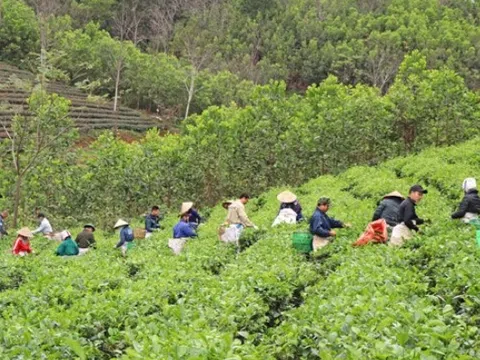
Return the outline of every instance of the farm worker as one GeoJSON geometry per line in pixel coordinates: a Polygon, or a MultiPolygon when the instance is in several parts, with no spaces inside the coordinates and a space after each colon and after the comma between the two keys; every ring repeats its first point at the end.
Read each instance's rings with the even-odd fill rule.
{"type": "Polygon", "coordinates": [[[6,226],[5,221],[8,216],[8,212],[9,211],[5,210],[0,213],[0,237],[8,235],[8,233],[6,229],[6,226]]]}
{"type": "Polygon", "coordinates": [[[478,193],[476,181],[474,178],[468,178],[464,180],[462,187],[464,191],[464,197],[461,202],[457,211],[451,215],[452,219],[460,219],[467,224],[470,220],[478,218],[478,216],[480,213],[480,199],[478,193]]]}
{"type": "Polygon", "coordinates": [[[83,229],[83,231],[78,234],[75,240],[79,248],[80,255],[82,255],[87,252],[91,248],[95,248],[96,244],[94,234],[95,230],[96,230],[94,225],[92,224],[86,224],[83,229]]]}
{"type": "Polygon", "coordinates": [[[120,228],[120,239],[116,246],[113,248],[121,248],[122,250],[122,254],[125,256],[128,250],[134,247],[134,237],[133,230],[132,230],[127,222],[121,219],[119,219],[116,223],[114,227],[114,229],[116,229],[120,228]]]}
{"type": "Polygon", "coordinates": [[[53,232],[52,226],[51,225],[49,221],[43,213],[39,213],[38,216],[39,223],[39,227],[33,231],[31,232],[34,234],[41,233],[47,237],[52,238],[53,232]]]}
{"type": "Polygon", "coordinates": [[[168,245],[176,255],[180,254],[185,246],[187,239],[197,237],[197,235],[192,227],[190,226],[189,221],[190,216],[189,211],[191,207],[190,203],[183,203],[179,214],[180,218],[179,222],[174,226],[173,231],[173,239],[169,239],[168,245]]]}
{"type": "Polygon", "coordinates": [[[237,201],[235,201],[228,206],[228,212],[227,216],[226,221],[230,226],[234,225],[237,227],[242,229],[246,227],[252,227],[258,229],[256,225],[251,222],[247,215],[245,210],[245,206],[249,201],[250,196],[244,192],[237,201]]]}
{"type": "Polygon", "coordinates": [[[158,231],[160,228],[160,223],[159,225],[160,217],[160,211],[159,207],[155,205],[155,206],[152,207],[151,212],[150,214],[146,216],[145,221],[145,229],[146,231],[145,238],[148,238],[152,236],[154,231],[158,231]]]}
{"type": "Polygon", "coordinates": [[[405,198],[402,194],[397,191],[393,191],[382,198],[384,199],[380,201],[373,215],[372,222],[380,219],[384,219],[389,227],[395,227],[399,222],[399,213],[400,205],[405,198]]]}
{"type": "Polygon", "coordinates": [[[72,238],[70,233],[66,230],[65,230],[60,233],[60,236],[62,240],[62,242],[58,247],[56,251],[56,255],[61,256],[75,256],[79,254],[79,248],[77,244],[72,238]]]}
{"type": "Polygon", "coordinates": [[[298,200],[296,195],[289,191],[284,191],[277,196],[277,199],[281,202],[280,209],[281,212],[284,209],[292,209],[296,214],[296,221],[298,222],[304,219],[302,212],[302,208],[298,200]]]}
{"type": "Polygon", "coordinates": [[[198,237],[194,230],[189,223],[190,216],[189,211],[192,203],[183,203],[180,213],[180,219],[178,223],[174,226],[173,231],[173,238],[176,239],[185,238],[189,238],[198,237]]]}
{"type": "Polygon", "coordinates": [[[18,236],[13,246],[12,253],[15,255],[24,256],[28,254],[33,252],[33,251],[30,246],[30,240],[33,236],[33,234],[28,227],[23,227],[25,228],[20,229],[17,233],[18,236]]]}
{"type": "Polygon", "coordinates": [[[415,208],[422,199],[424,195],[428,193],[428,191],[424,189],[419,185],[415,185],[410,188],[408,198],[401,203],[399,211],[399,219],[400,223],[393,228],[392,235],[390,241],[390,246],[399,246],[403,244],[405,240],[410,240],[413,236],[412,230],[419,232],[418,225],[422,225],[425,221],[417,216],[415,208]]]}
{"type": "Polygon", "coordinates": [[[329,217],[327,214],[330,206],[330,199],[326,197],[321,197],[317,202],[317,207],[314,212],[310,221],[310,231],[313,236],[313,250],[315,251],[329,244],[332,238],[336,236],[336,232],[331,229],[338,228],[350,227],[350,224],[345,224],[342,222],[329,217]]]}
{"type": "Polygon", "coordinates": [[[188,223],[189,221],[190,226],[196,229],[198,228],[202,220],[202,219],[199,213],[198,214],[198,210],[193,207],[195,205],[192,203],[191,207],[188,212],[189,216],[188,223]]]}

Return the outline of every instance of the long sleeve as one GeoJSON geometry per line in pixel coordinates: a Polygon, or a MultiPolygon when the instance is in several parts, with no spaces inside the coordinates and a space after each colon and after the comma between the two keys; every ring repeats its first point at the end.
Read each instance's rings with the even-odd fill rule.
{"type": "Polygon", "coordinates": [[[42,221],[37,229],[33,230],[32,233],[35,234],[39,233],[43,233],[43,232],[45,228],[45,223],[42,221]]]}
{"type": "Polygon", "coordinates": [[[453,219],[458,219],[464,217],[467,212],[468,207],[469,203],[469,199],[465,196],[462,200],[457,211],[452,214],[451,217],[453,219]]]}
{"type": "Polygon", "coordinates": [[[402,220],[409,229],[412,230],[418,231],[419,229],[413,221],[413,220],[417,220],[417,217],[414,210],[414,205],[410,203],[406,206],[405,206],[403,219],[402,220]]]}
{"type": "Polygon", "coordinates": [[[147,232],[153,232],[157,227],[155,222],[153,218],[149,216],[147,216],[145,222],[145,228],[147,232]]]}
{"type": "Polygon", "coordinates": [[[240,206],[238,207],[237,208],[237,213],[240,220],[245,227],[254,227],[255,225],[251,222],[246,213],[245,210],[244,206],[240,206]]]}
{"type": "Polygon", "coordinates": [[[378,206],[375,211],[372,218],[372,221],[375,221],[381,218],[382,216],[383,210],[384,210],[386,206],[384,202],[382,200],[378,206]]]}
{"type": "Polygon", "coordinates": [[[343,228],[344,226],[343,222],[340,221],[333,218],[328,218],[329,223],[331,228],[343,228]]]}
{"type": "Polygon", "coordinates": [[[117,243],[116,248],[118,248],[122,246],[126,243],[126,236],[123,228],[120,232],[120,241],[117,243]]]}
{"type": "Polygon", "coordinates": [[[324,217],[320,215],[317,213],[315,213],[312,218],[310,224],[310,230],[313,235],[316,235],[325,238],[330,236],[330,230],[328,229],[328,225],[324,223],[324,217]]]}

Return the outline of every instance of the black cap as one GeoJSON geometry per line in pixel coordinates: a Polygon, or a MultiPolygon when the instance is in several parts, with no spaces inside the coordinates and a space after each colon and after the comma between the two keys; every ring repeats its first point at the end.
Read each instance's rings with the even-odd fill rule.
{"type": "Polygon", "coordinates": [[[327,197],[322,197],[318,200],[317,205],[330,205],[330,199],[327,197]]]}
{"type": "Polygon", "coordinates": [[[411,187],[409,192],[411,193],[414,192],[418,192],[423,194],[427,194],[429,192],[421,186],[417,184],[411,187]]]}

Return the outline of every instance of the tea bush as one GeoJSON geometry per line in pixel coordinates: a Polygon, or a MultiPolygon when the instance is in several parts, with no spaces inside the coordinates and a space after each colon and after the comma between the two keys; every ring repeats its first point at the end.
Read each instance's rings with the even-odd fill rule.
{"type": "MultiPolygon", "coordinates": [[[[165,228],[147,240],[139,240],[136,248],[124,258],[113,248],[118,236],[106,231],[97,230],[98,248],[81,257],[59,258],[54,255],[55,244],[39,237],[31,241],[36,253],[22,259],[8,254],[13,237],[1,239],[0,276],[0,357],[10,359],[33,358],[66,359],[261,359],[399,358],[404,359],[474,359],[480,356],[478,321],[480,314],[477,279],[480,274],[478,263],[479,252],[474,240],[474,229],[449,219],[450,213],[462,196],[461,184],[465,176],[475,176],[480,170],[478,139],[464,144],[444,149],[428,150],[418,155],[395,159],[375,167],[356,167],[336,176],[322,176],[295,189],[307,216],[311,215],[318,197],[326,195],[332,199],[331,215],[353,223],[352,229],[339,229],[337,240],[316,254],[305,256],[292,250],[290,235],[295,229],[306,229],[307,223],[269,228],[279,208],[276,196],[284,187],[273,188],[250,202],[247,208],[250,217],[261,228],[259,232],[248,231],[240,251],[219,242],[216,233],[226,214],[221,205],[212,209],[207,223],[201,226],[199,239],[191,240],[181,256],[174,256],[166,245],[176,218],[170,215],[162,222],[165,228]],[[406,194],[410,185],[418,182],[428,185],[429,192],[418,207],[418,214],[433,221],[425,230],[400,249],[377,244],[357,249],[351,246],[370,219],[377,201],[386,193],[396,189],[406,194]]],[[[134,226],[140,226],[140,219],[133,219],[134,226]]]]}

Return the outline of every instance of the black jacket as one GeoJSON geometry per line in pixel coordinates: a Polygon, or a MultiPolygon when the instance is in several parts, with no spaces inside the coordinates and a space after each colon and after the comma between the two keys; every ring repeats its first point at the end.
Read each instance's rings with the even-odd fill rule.
{"type": "Polygon", "coordinates": [[[417,231],[419,230],[418,225],[424,224],[424,220],[418,217],[416,213],[415,208],[416,204],[409,198],[408,198],[402,202],[399,208],[399,221],[404,223],[409,229],[417,231]]]}
{"type": "Polygon", "coordinates": [[[395,197],[389,197],[383,199],[379,204],[373,215],[372,221],[375,221],[379,219],[385,219],[386,223],[391,226],[396,226],[399,222],[399,212],[400,206],[402,202],[402,199],[395,197]]]}
{"type": "Polygon", "coordinates": [[[478,194],[478,190],[472,189],[467,192],[461,202],[458,211],[457,211],[451,215],[452,219],[456,219],[464,217],[467,212],[470,213],[480,214],[480,199],[478,194]]]}

